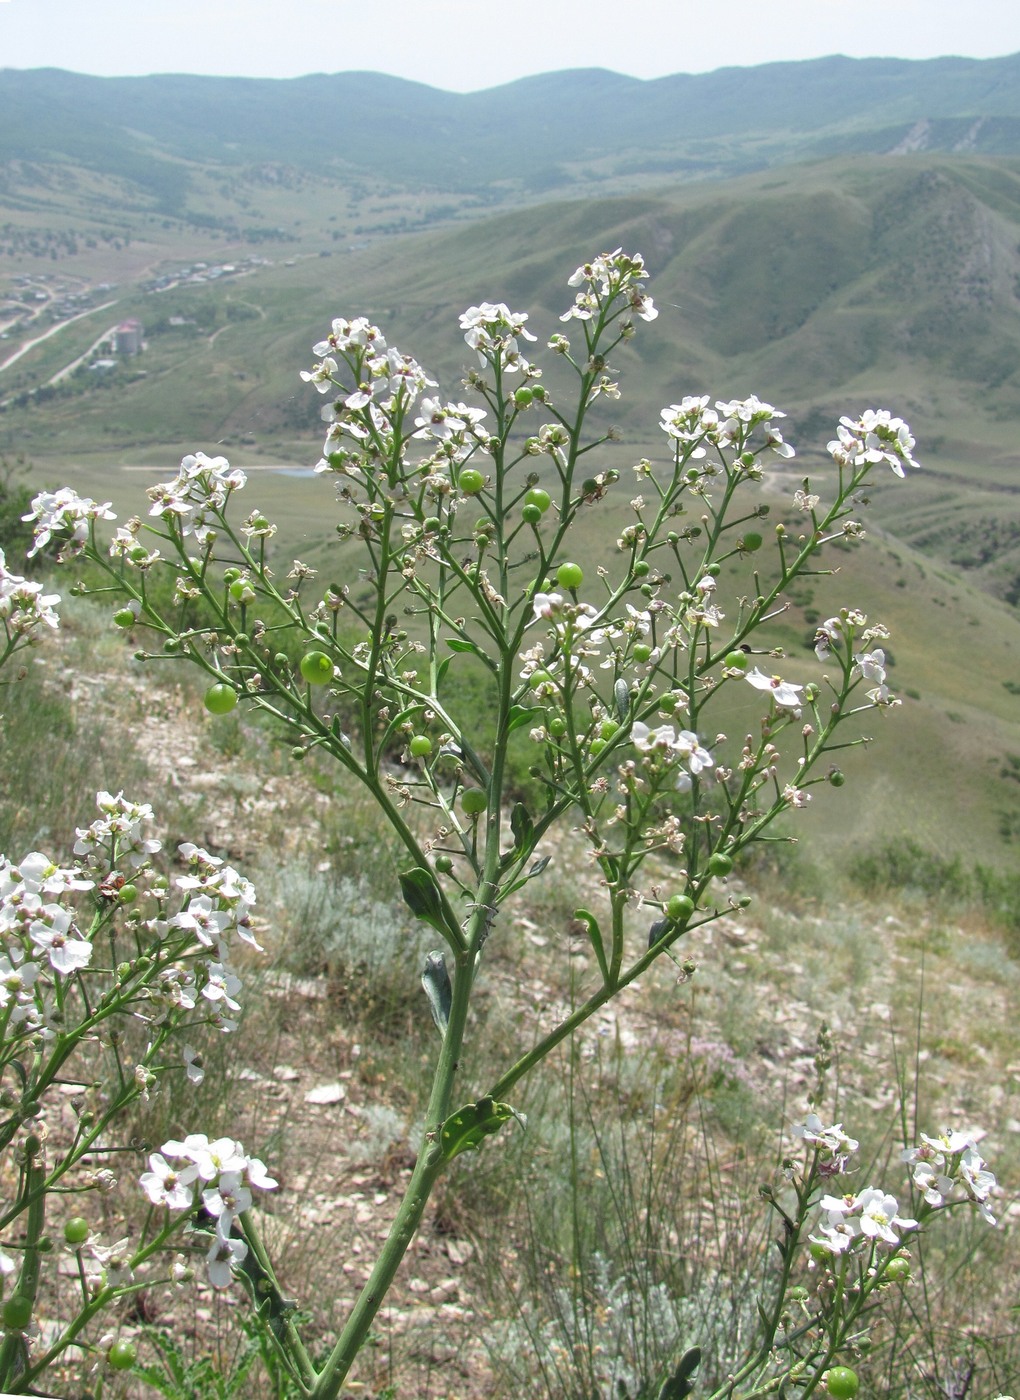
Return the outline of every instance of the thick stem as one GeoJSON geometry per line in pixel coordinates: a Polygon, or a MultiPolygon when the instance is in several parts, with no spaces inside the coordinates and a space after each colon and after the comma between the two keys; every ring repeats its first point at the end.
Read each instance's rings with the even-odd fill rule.
{"type": "MultiPolygon", "coordinates": [[[[375,1265],[347,1321],[310,1394],[312,1400],[335,1400],[366,1338],[406,1252],[421,1223],[429,1197],[446,1164],[439,1140],[440,1126],[449,1113],[463,1041],[474,976],[474,956],[470,952],[459,957],[449,1019],[434,1076],[421,1148],[408,1187],[375,1265]]],[[[488,914],[480,908],[472,918],[471,935],[488,914]]]]}

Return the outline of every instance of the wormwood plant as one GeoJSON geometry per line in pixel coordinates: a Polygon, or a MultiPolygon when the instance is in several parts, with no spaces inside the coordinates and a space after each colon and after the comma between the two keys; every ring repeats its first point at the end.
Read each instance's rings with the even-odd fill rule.
{"type": "MultiPolygon", "coordinates": [[[[788,522],[772,524],[759,490],[769,461],[794,457],[771,404],[686,397],[662,410],[663,455],[622,468],[601,410],[621,393],[610,361],[655,311],[641,258],[615,251],[579,268],[569,280],[577,295],[547,347],[558,369],[547,379],[530,359],[528,317],[499,303],[470,307],[460,324],[477,362],[465,381],[473,404],[443,400],[425,370],[365,319],[335,319],[303,376],[325,396],[326,448],[317,469],[337,484],[339,541],[361,559],[358,585],[321,587],[310,567],[270,568],[274,526],[258,509],[234,523],[245,473],[200,453],[186,457],[176,478],[152,489],[148,514],[101,536],[111,509],[63,490],[34,499],[35,547],[85,559],[104,579],[77,588],[113,600],[113,621],[136,639],[139,660],[186,661],[206,673],[209,711],[260,710],[287,733],[296,760],[322,749],[378,803],[405,857],[397,877],[405,903],[442,945],[427,956],[421,982],[438,1037],[416,1164],[387,1240],[325,1361],[314,1366],[301,1336],[299,1301],[285,1299],[251,1207],[252,1189],[275,1183],[234,1141],[191,1133],[151,1154],[141,1183],[153,1210],[142,1245],[91,1277],[83,1267],[80,1314],[48,1344],[32,1331],[45,1207],[55,1192],[103,1185],[68,1178],[84,1148],[108,1146],[121,1103],[173,1064],[163,1043],[203,1010],[229,1011],[236,988],[225,943],[243,930],[252,892],[204,852],[188,847],[189,876],[135,882],[139,906],[125,918],[122,870],[133,861],[140,810],[106,794],[102,820],[124,816],[133,840],[104,825],[66,874],[27,860],[4,866],[6,1147],[16,1153],[16,1194],[2,1221],[14,1291],[5,1307],[0,1383],[14,1391],[36,1383],[57,1351],[74,1345],[113,1365],[125,1363],[89,1326],[169,1246],[184,1258],[201,1246],[217,1287],[241,1277],[297,1394],[327,1400],[341,1392],[440,1177],[454,1158],[514,1124],[514,1088],[551,1050],[655,963],[669,959],[688,975],[684,936],[749,901],[729,893],[727,880],[745,849],[773,838],[777,817],[805,808],[816,784],[844,784],[836,756],[863,743],[862,715],[896,705],[885,681],[884,628],[847,604],[818,628],[819,681],[799,680],[769,629],[794,584],[817,573],[825,544],[858,536],[864,485],[875,468],[915,468],[909,429],[885,410],[840,420],[823,483],[802,482],[788,522]],[[564,822],[579,829],[603,894],[576,915],[589,943],[588,996],[534,1041],[516,1046],[495,1082],[480,1082],[467,1029],[472,996],[514,895],[550,865],[543,839],[564,822]],[[129,1010],[149,1027],[138,1068],[89,1069],[107,1088],[101,1116],[83,1111],[70,1148],[49,1148],[38,1129],[66,1063],[94,1039],[118,1049],[104,1023],[129,1010]],[[590,562],[575,542],[609,497],[636,490],[610,567],[590,562]],[[510,761],[518,744],[531,746],[526,786],[510,761]],[[94,903],[92,922],[73,923],[73,899],[94,903]]],[[[769,1199],[781,1226],[775,1286],[760,1302],[761,1332],[716,1395],[854,1393],[857,1376],[838,1359],[858,1341],[884,1290],[910,1271],[900,1241],[938,1212],[969,1199],[984,1212],[994,1183],[971,1142],[949,1132],[915,1149],[916,1220],[881,1188],[829,1195],[852,1150],[846,1134],[811,1115],[800,1127],[804,1164],[789,1164],[791,1200],[769,1199]],[[812,1288],[793,1283],[810,1250],[816,1266],[812,1288]]],[[[662,1385],[663,1398],[691,1393],[699,1356],[692,1346],[662,1385]]]]}

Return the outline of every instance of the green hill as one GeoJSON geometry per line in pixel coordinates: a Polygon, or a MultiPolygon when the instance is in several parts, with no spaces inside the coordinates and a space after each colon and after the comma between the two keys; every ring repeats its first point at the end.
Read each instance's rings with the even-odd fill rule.
{"type": "Polygon", "coordinates": [[[375,73],[318,74],[286,80],[160,75],[138,78],[101,78],[55,70],[0,70],[0,102],[7,116],[0,137],[0,164],[13,191],[23,168],[65,163],[129,182],[149,207],[174,217],[201,196],[199,167],[228,171],[269,161],[341,183],[354,177],[393,182],[407,190],[438,189],[496,200],[572,187],[587,193],[608,182],[731,175],[806,158],[853,152],[936,151],[1002,155],[1020,153],[1020,55],[1002,59],[862,60],[838,57],[644,81],[601,70],[576,70],[527,78],[496,89],[459,95],[375,73]]]}

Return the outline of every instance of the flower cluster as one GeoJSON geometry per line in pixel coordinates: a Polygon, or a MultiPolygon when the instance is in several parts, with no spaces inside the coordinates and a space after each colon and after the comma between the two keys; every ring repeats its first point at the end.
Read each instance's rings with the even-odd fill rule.
{"type": "Polygon", "coordinates": [[[614,252],[603,254],[592,261],[578,267],[568,280],[568,285],[582,288],[576,294],[574,303],[559,319],[564,322],[571,320],[590,321],[617,299],[622,299],[625,312],[632,313],[647,322],[656,319],[659,313],[643,286],[647,273],[641,255],[626,255],[618,247],[614,252]]]}
{"type": "Polygon", "coordinates": [[[72,914],[59,900],[70,892],[91,889],[94,882],[79,867],[59,867],[44,854],[35,850],[16,865],[0,855],[0,935],[6,955],[0,960],[0,1003],[9,1025],[31,1030],[47,1027],[51,1008],[42,990],[48,979],[39,981],[43,963],[58,977],[66,977],[91,963],[92,945],[75,924],[72,914]]]}
{"type": "Polygon", "coordinates": [[[687,461],[702,458],[707,454],[704,444],[734,448],[743,453],[750,446],[753,431],[759,428],[764,438],[764,446],[787,460],[796,456],[793,447],[785,442],[781,432],[773,426],[773,419],[786,417],[785,413],[753,395],[744,400],[716,401],[714,408],[709,408],[709,395],[687,397],[662,409],[660,415],[660,428],[685,451],[687,461]]]}
{"type": "Polygon", "coordinates": [[[195,1204],[198,1193],[204,1210],[215,1220],[214,1237],[206,1256],[210,1282],[217,1288],[227,1287],[231,1280],[231,1269],[245,1260],[248,1251],[245,1241],[232,1233],[238,1215],[251,1207],[253,1190],[273,1190],[279,1183],[268,1175],[264,1162],[245,1153],[242,1144],[230,1138],[211,1140],[204,1134],[189,1134],[182,1140],[166,1141],[159,1152],[149,1154],[149,1171],[142,1174],[139,1183],[152,1204],[173,1211],[190,1211],[195,1204]]]}
{"type": "Polygon", "coordinates": [[[995,1176],[986,1166],[971,1136],[958,1132],[944,1130],[934,1138],[922,1133],[919,1146],[902,1152],[902,1160],[911,1166],[913,1183],[928,1204],[937,1208],[947,1206],[955,1199],[970,1200],[987,1223],[995,1225],[996,1219],[988,1203],[989,1198],[996,1186],[995,1176]]]}
{"type": "MultiPolygon", "coordinates": [[[[929,1209],[941,1209],[956,1201],[971,1202],[984,1220],[993,1225],[997,1222],[988,1202],[996,1187],[995,1177],[987,1168],[970,1135],[945,1130],[936,1137],[920,1134],[920,1146],[902,1151],[901,1160],[910,1166],[913,1184],[929,1209]]],[[[823,1216],[817,1233],[809,1238],[819,1255],[840,1255],[875,1244],[898,1248],[903,1234],[917,1229],[922,1222],[899,1214],[898,1199],[878,1187],[870,1186],[858,1193],[822,1196],[818,1204],[823,1216]]],[[[804,1123],[794,1125],[792,1132],[814,1149],[814,1171],[822,1177],[844,1174],[859,1143],[844,1132],[841,1123],[826,1127],[816,1113],[809,1113],[804,1123]]]]}
{"type": "Polygon", "coordinates": [[[54,608],[60,601],[60,594],[43,594],[42,586],[10,571],[7,566],[4,552],[0,548],[0,615],[9,643],[21,638],[41,624],[57,629],[59,625],[59,618],[54,608]]]}
{"type": "Polygon", "coordinates": [[[155,820],[151,804],[134,802],[124,797],[123,791],[115,795],[101,790],[95,799],[102,815],[85,828],[77,828],[74,853],[90,871],[109,871],[123,863],[136,870],[148,862],[149,858],[161,849],[161,841],[143,836],[143,824],[155,820]]]}
{"type": "Polygon", "coordinates": [[[210,528],[207,524],[208,513],[223,510],[231,494],[245,487],[247,477],[240,469],[232,468],[224,457],[209,458],[201,452],[184,456],[177,476],[173,480],[150,488],[147,493],[153,503],[149,516],[161,517],[177,529],[183,537],[194,534],[201,544],[208,539],[210,528]]]}
{"type": "Polygon", "coordinates": [[[53,978],[66,979],[92,968],[95,933],[119,902],[130,879],[147,878],[157,911],[149,919],[133,914],[136,937],[147,937],[157,954],[150,983],[137,1007],[137,1014],[154,1026],[201,1006],[219,1030],[235,1030],[241,981],[230,962],[228,940],[232,934],[258,950],[250,919],[256,896],[252,885],[233,868],[189,843],[180,847],[190,871],[173,882],[183,898],[178,912],[169,914],[167,890],[151,877],[149,862],[162,843],[145,835],[144,825],[153,820],[152,807],[101,791],[96,797],[101,815],[86,828],[77,828],[73,865],[61,867],[42,852],[32,851],[16,864],[0,855],[0,1015],[9,1031],[51,1033],[53,978]],[[71,896],[93,890],[99,911],[87,930],[79,925],[71,896]]]}
{"type": "Polygon", "coordinates": [[[110,502],[99,504],[89,498],[80,497],[71,487],[64,487],[55,492],[41,492],[32,499],[30,512],[21,518],[26,522],[35,522],[33,546],[28,552],[28,558],[40,553],[53,538],[60,542],[58,557],[61,561],[81,553],[89,538],[95,520],[113,520],[116,516],[110,509],[110,502]]]}
{"type": "Polygon", "coordinates": [[[838,616],[828,618],[818,628],[815,638],[815,651],[819,660],[827,661],[835,655],[840,659],[852,651],[851,682],[871,682],[872,686],[866,693],[868,700],[877,707],[887,707],[901,703],[891,695],[887,683],[887,662],[885,651],[880,647],[853,653],[854,643],[858,641],[869,647],[875,640],[885,640],[889,637],[888,629],[880,623],[869,625],[866,615],[856,610],[846,609],[838,616]]]}
{"type": "Polygon", "coordinates": [[[680,764],[676,785],[680,791],[689,791],[692,785],[692,778],[706,774],[715,766],[711,753],[702,746],[696,733],[685,729],[678,732],[670,725],[662,725],[650,730],[646,723],[638,721],[632,725],[631,736],[635,747],[643,754],[659,754],[666,762],[680,764]]]}
{"type": "Polygon", "coordinates": [[[498,364],[501,370],[518,372],[529,375],[533,368],[520,352],[517,339],[533,342],[538,338],[524,325],[529,318],[527,313],[511,311],[504,303],[486,303],[468,308],[460,317],[460,328],[465,331],[464,341],[477,352],[480,364],[484,366],[491,361],[498,364]]]}
{"type": "Polygon", "coordinates": [[[834,1256],[851,1251],[860,1244],[866,1247],[878,1244],[897,1249],[901,1244],[901,1234],[918,1228],[917,1220],[900,1216],[897,1198],[871,1185],[858,1194],[850,1193],[840,1197],[824,1195],[819,1204],[824,1217],[817,1234],[809,1237],[812,1244],[834,1256]]]}
{"type": "Polygon", "coordinates": [[[861,466],[885,461],[900,478],[905,476],[904,465],[919,468],[919,464],[912,456],[915,441],[906,423],[900,418],[894,417],[886,410],[877,411],[868,409],[857,420],[843,416],[837,429],[838,437],[827,444],[827,449],[838,466],[861,466]]]}
{"type": "Polygon", "coordinates": [[[808,1114],[804,1122],[793,1126],[792,1130],[795,1135],[814,1148],[817,1169],[823,1176],[843,1174],[850,1157],[858,1150],[859,1142],[845,1133],[841,1123],[825,1126],[817,1114],[813,1112],[808,1114]]]}

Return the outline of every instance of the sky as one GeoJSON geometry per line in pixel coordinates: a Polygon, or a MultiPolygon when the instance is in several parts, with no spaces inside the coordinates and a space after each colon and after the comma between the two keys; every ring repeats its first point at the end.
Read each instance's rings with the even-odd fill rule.
{"type": "Polygon", "coordinates": [[[924,58],[952,55],[991,57],[1020,52],[1020,3],[1016,0],[495,0],[205,0],[0,0],[0,68],[56,67],[104,76],[167,72],[283,78],[312,73],[365,70],[388,73],[455,92],[494,87],[523,76],[572,68],[600,67],[641,78],[825,56],[924,58]]]}

